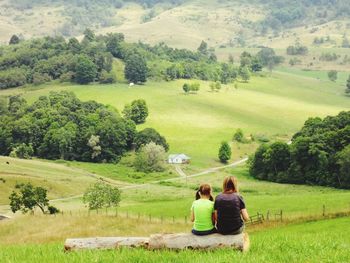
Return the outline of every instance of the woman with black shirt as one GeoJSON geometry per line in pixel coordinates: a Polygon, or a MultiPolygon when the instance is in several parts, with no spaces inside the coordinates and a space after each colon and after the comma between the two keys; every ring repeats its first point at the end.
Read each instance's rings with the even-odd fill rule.
{"type": "Polygon", "coordinates": [[[223,184],[223,192],[215,198],[214,208],[215,212],[215,217],[217,220],[217,225],[216,225],[218,233],[226,235],[233,235],[242,233],[244,229],[244,221],[249,221],[249,216],[247,211],[242,197],[238,194],[238,190],[237,179],[232,176],[225,178],[223,184]]]}

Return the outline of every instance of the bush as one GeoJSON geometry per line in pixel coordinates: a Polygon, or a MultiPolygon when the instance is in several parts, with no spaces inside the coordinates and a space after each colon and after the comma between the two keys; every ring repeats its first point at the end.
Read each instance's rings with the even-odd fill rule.
{"type": "Polygon", "coordinates": [[[116,76],[114,72],[108,72],[104,70],[103,70],[99,79],[99,82],[102,84],[109,84],[116,83],[117,81],[117,80],[116,76]]]}
{"type": "Polygon", "coordinates": [[[69,71],[70,72],[63,73],[60,77],[59,79],[61,83],[65,82],[71,82],[74,78],[75,77],[73,72],[69,71]]]}
{"type": "Polygon", "coordinates": [[[243,142],[244,138],[244,135],[242,130],[240,129],[236,129],[238,130],[234,133],[233,137],[233,141],[234,140],[238,142],[243,142]]]}
{"type": "Polygon", "coordinates": [[[17,158],[25,159],[29,159],[33,156],[34,152],[32,145],[33,144],[26,145],[28,144],[23,143],[18,146],[14,148],[13,149],[10,154],[10,157],[17,158]]]}
{"type": "Polygon", "coordinates": [[[222,142],[220,147],[218,156],[220,161],[223,163],[227,163],[231,158],[232,151],[231,153],[231,148],[227,142],[222,142]]]}
{"type": "Polygon", "coordinates": [[[137,153],[134,164],[136,171],[148,173],[153,172],[160,172],[165,170],[165,151],[163,147],[163,146],[155,144],[154,142],[150,142],[141,148],[139,152],[137,153]]]}
{"type": "Polygon", "coordinates": [[[18,68],[14,68],[12,69],[6,70],[4,71],[0,71],[0,89],[5,89],[14,87],[18,87],[23,85],[27,83],[26,72],[25,70],[18,68]]]}
{"type": "Polygon", "coordinates": [[[55,214],[56,214],[60,212],[61,211],[57,208],[53,206],[48,206],[48,210],[49,214],[52,214],[50,215],[55,214]]]}
{"type": "Polygon", "coordinates": [[[328,76],[329,80],[333,81],[333,82],[337,80],[338,76],[338,72],[336,70],[332,70],[328,72],[328,76]]]}
{"type": "Polygon", "coordinates": [[[36,85],[40,85],[46,83],[46,82],[50,82],[52,79],[47,73],[43,73],[43,74],[36,72],[33,75],[33,84],[36,85]]]}

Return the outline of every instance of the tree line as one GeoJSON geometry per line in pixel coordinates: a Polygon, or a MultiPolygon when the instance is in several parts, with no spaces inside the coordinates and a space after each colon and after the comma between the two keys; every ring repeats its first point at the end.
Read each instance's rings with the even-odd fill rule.
{"type": "Polygon", "coordinates": [[[30,106],[25,99],[18,95],[11,96],[7,99],[1,98],[0,103],[0,154],[23,158],[30,158],[34,156],[47,159],[58,159],[97,162],[118,162],[124,153],[135,148],[140,148],[151,141],[161,145],[167,150],[168,145],[165,139],[156,130],[149,128],[136,132],[136,123],[144,122],[148,114],[147,106],[144,101],[140,100],[125,106],[124,117],[120,115],[116,109],[93,101],[82,102],[71,92],[61,91],[63,92],[52,92],[47,96],[41,96],[30,106]]]}
{"type": "Polygon", "coordinates": [[[264,144],[260,146],[250,160],[250,172],[252,176],[258,179],[282,183],[304,184],[330,186],[340,188],[350,188],[350,111],[340,113],[336,116],[329,116],[323,119],[319,118],[309,118],[305,123],[301,130],[294,135],[290,145],[283,142],[277,142],[270,144],[264,144]]]}
{"type": "Polygon", "coordinates": [[[239,76],[245,81],[249,80],[251,72],[260,72],[264,66],[270,68],[282,62],[283,58],[276,55],[273,49],[264,48],[255,56],[243,51],[241,58],[241,64],[238,68],[232,62],[222,63],[217,61],[214,49],[208,47],[207,43],[203,41],[195,52],[185,49],[172,48],[163,43],[152,46],[141,42],[137,43],[126,43],[122,33],[112,33],[105,35],[96,35],[92,30],[88,29],[84,33],[84,38],[80,42],[75,38],[71,38],[67,41],[62,37],[47,37],[22,41],[15,35],[11,38],[8,46],[3,46],[0,50],[0,90],[30,84],[38,85],[55,80],[63,82],[75,82],[81,84],[87,84],[91,82],[112,83],[117,82],[117,77],[113,67],[114,58],[122,60],[125,65],[124,73],[127,80],[134,83],[145,83],[148,78],[169,80],[180,79],[194,79],[209,80],[226,84],[233,81],[239,76]]]}

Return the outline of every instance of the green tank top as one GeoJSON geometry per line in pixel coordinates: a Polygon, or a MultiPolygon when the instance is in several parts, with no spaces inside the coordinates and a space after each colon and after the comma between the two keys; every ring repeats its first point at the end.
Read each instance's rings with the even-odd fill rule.
{"type": "Polygon", "coordinates": [[[193,227],[194,230],[201,231],[207,231],[213,229],[214,227],[212,220],[212,215],[214,211],[214,202],[207,199],[199,199],[195,201],[194,201],[191,209],[194,213],[195,219],[193,227]]]}

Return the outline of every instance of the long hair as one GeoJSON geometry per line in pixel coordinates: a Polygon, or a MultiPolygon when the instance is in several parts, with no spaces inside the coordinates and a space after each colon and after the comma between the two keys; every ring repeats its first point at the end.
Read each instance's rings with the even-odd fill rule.
{"type": "Polygon", "coordinates": [[[234,191],[232,192],[237,193],[239,192],[237,179],[233,176],[228,176],[230,177],[226,177],[223,182],[223,192],[227,192],[234,191]]]}
{"type": "Polygon", "coordinates": [[[196,199],[197,200],[201,198],[201,196],[209,196],[209,200],[212,201],[214,200],[211,194],[211,186],[208,184],[201,184],[199,188],[196,193],[195,197],[196,199]]]}

